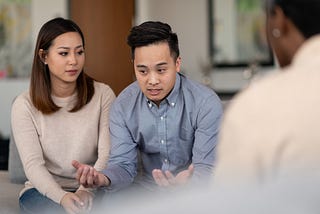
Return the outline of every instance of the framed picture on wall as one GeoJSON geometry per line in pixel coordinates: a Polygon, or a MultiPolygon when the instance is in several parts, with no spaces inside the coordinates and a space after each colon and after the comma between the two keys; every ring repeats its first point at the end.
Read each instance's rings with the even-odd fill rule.
{"type": "Polygon", "coordinates": [[[20,76],[24,77],[29,75],[31,70],[32,56],[32,41],[31,36],[32,31],[31,10],[31,0],[16,1],[12,0],[2,0],[0,3],[0,78],[11,77],[16,77],[20,76]]]}
{"type": "Polygon", "coordinates": [[[209,0],[209,8],[210,50],[211,60],[214,67],[246,67],[251,64],[256,64],[260,66],[269,66],[274,64],[272,53],[267,41],[266,32],[266,19],[263,1],[259,0],[209,0]]]}
{"type": "Polygon", "coordinates": [[[9,78],[25,78],[30,76],[33,57],[33,54],[36,37],[42,24],[52,18],[59,16],[68,18],[68,8],[69,0],[2,0],[0,2],[0,79],[9,78]]]}

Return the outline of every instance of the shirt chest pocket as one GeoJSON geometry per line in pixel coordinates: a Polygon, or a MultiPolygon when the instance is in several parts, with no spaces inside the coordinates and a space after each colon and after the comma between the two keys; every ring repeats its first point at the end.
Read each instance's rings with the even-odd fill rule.
{"type": "Polygon", "coordinates": [[[180,130],[179,134],[180,132],[179,138],[184,141],[193,141],[194,139],[194,131],[192,127],[186,128],[188,127],[183,126],[179,128],[181,129],[180,130]]]}

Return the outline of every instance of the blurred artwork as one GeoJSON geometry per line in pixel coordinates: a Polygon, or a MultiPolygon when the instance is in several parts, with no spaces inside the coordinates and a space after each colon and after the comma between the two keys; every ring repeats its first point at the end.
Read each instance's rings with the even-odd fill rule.
{"type": "Polygon", "coordinates": [[[213,45],[213,60],[215,65],[222,65],[233,66],[250,64],[269,65],[273,64],[273,60],[271,50],[268,44],[266,36],[266,20],[263,1],[259,0],[213,0],[213,10],[212,14],[213,18],[211,29],[212,29],[213,45]]]}
{"type": "Polygon", "coordinates": [[[13,77],[27,77],[31,74],[32,55],[33,57],[32,38],[31,7],[31,0],[0,0],[0,78],[13,77]]]}
{"type": "Polygon", "coordinates": [[[265,24],[266,20],[265,13],[263,9],[263,1],[259,0],[237,0],[237,25],[238,45],[237,50],[239,54],[239,61],[266,61],[270,58],[266,36],[266,28],[265,24]]]}

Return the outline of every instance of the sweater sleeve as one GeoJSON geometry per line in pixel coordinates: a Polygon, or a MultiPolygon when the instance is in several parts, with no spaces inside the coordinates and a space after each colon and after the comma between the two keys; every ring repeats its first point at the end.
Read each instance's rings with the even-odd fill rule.
{"type": "Polygon", "coordinates": [[[16,143],[17,147],[26,175],[28,179],[37,190],[44,195],[56,202],[60,204],[61,199],[66,193],[54,179],[47,169],[45,163],[42,150],[39,139],[39,134],[37,131],[37,122],[35,118],[35,114],[39,112],[35,111],[31,104],[25,96],[19,96],[14,102],[12,106],[11,117],[11,122],[13,135],[16,143]]]}
{"type": "Polygon", "coordinates": [[[115,94],[114,93],[110,87],[106,85],[103,85],[101,93],[101,112],[99,122],[98,143],[98,158],[94,165],[94,168],[99,171],[101,171],[106,168],[107,163],[109,156],[110,149],[109,118],[109,112],[111,105],[115,98],[115,94]]]}
{"type": "MultiPolygon", "coordinates": [[[[103,84],[101,88],[102,88],[101,93],[101,103],[100,101],[101,108],[101,112],[99,120],[98,144],[98,158],[94,165],[94,167],[97,171],[101,171],[105,169],[107,165],[107,162],[109,158],[110,146],[110,142],[109,121],[109,114],[110,108],[116,96],[112,90],[109,86],[103,84]]],[[[94,193],[94,189],[90,188],[87,188],[81,185],[80,186],[77,190],[82,190],[94,193]]]]}

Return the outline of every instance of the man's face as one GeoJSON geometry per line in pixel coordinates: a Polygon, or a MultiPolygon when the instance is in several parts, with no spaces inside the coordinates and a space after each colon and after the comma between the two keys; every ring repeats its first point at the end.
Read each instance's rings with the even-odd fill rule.
{"type": "Polygon", "coordinates": [[[174,86],[176,78],[176,72],[180,72],[180,66],[181,60],[179,56],[176,61],[170,54],[170,50],[167,42],[152,44],[150,45],[136,48],[135,51],[134,68],[136,77],[141,90],[148,99],[152,101],[159,106],[160,102],[170,93],[174,86]]]}

